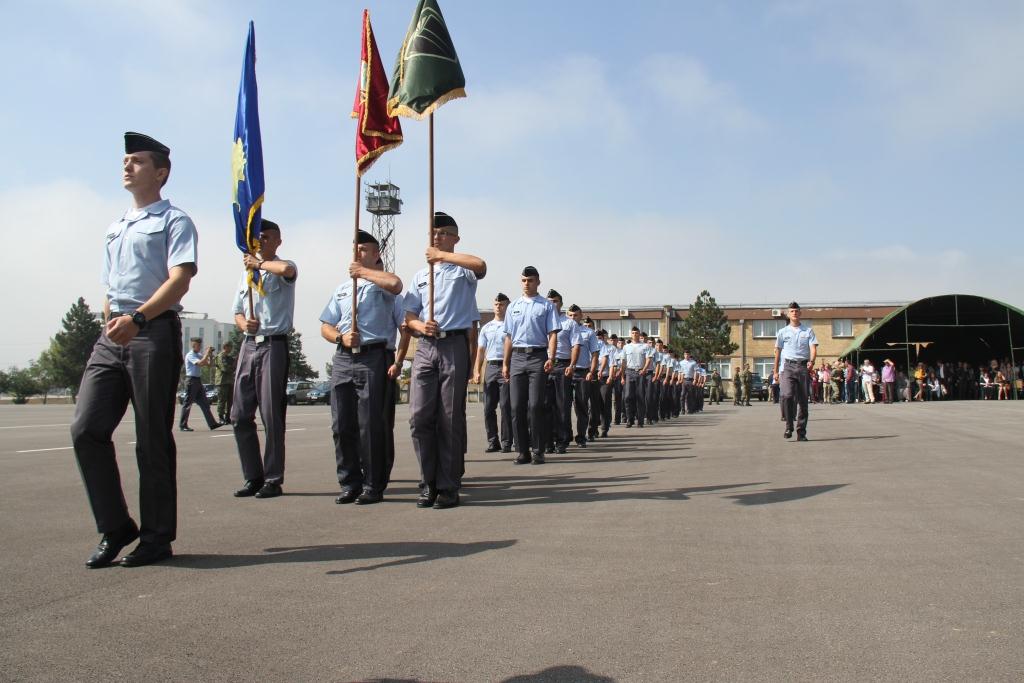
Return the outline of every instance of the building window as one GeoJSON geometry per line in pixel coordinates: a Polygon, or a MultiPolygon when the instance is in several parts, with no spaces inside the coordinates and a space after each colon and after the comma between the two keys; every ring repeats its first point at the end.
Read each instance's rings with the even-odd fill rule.
{"type": "Polygon", "coordinates": [[[657,336],[659,333],[659,325],[660,321],[657,319],[646,319],[638,320],[626,318],[611,320],[599,320],[595,322],[598,328],[606,330],[609,335],[615,334],[621,338],[629,338],[632,327],[636,326],[640,331],[649,335],[657,336]]]}
{"type": "Polygon", "coordinates": [[[761,376],[762,379],[770,376],[771,375],[774,362],[774,357],[755,357],[751,371],[761,376]]]}
{"type": "Polygon", "coordinates": [[[770,320],[752,320],[752,334],[754,338],[775,338],[777,334],[788,322],[784,320],[780,320],[772,319],[770,320]]]}
{"type": "Polygon", "coordinates": [[[718,359],[711,361],[707,364],[707,369],[709,374],[717,369],[724,381],[732,378],[732,366],[730,360],[726,358],[727,359],[718,359]]]}
{"type": "Polygon", "coordinates": [[[832,319],[832,334],[833,338],[849,337],[853,337],[853,319],[832,319]]]}

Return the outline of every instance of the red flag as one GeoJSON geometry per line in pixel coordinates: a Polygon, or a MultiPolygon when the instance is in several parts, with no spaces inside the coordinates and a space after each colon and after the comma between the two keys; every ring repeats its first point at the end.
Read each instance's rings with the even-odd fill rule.
{"type": "Polygon", "coordinates": [[[387,103],[389,87],[384,69],[379,59],[379,55],[372,31],[368,10],[364,10],[363,20],[360,77],[351,116],[358,119],[356,139],[356,177],[362,176],[382,153],[401,144],[403,138],[399,119],[387,115],[387,103]]]}

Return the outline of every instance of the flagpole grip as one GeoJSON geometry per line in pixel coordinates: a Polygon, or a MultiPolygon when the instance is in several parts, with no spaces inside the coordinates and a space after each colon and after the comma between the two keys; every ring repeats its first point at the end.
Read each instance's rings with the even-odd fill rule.
{"type": "MultiPolygon", "coordinates": [[[[435,211],[434,204],[434,116],[432,112],[429,116],[429,175],[429,204],[428,227],[428,247],[433,245],[433,220],[435,211]]],[[[434,273],[433,264],[428,262],[429,302],[429,315],[428,320],[434,320],[434,273]]]]}

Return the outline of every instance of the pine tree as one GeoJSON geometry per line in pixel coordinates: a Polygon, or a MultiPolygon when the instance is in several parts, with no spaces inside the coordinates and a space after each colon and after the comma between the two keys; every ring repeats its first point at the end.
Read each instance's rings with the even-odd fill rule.
{"type": "Polygon", "coordinates": [[[77,396],[82,376],[93,347],[102,332],[102,323],[96,319],[82,297],[72,306],[62,319],[62,330],[51,339],[50,347],[40,355],[38,362],[40,376],[44,377],[55,386],[70,388],[73,398],[77,396]]]}
{"type": "Polygon", "coordinates": [[[726,315],[707,290],[702,290],[694,303],[690,305],[688,316],[681,322],[676,324],[675,329],[670,346],[680,354],[686,350],[702,362],[707,362],[718,356],[728,356],[739,347],[730,340],[730,329],[726,315]]]}
{"type": "Polygon", "coordinates": [[[289,380],[308,380],[318,378],[318,373],[310,367],[302,350],[301,333],[297,332],[292,332],[289,336],[288,340],[289,354],[289,380]]]}

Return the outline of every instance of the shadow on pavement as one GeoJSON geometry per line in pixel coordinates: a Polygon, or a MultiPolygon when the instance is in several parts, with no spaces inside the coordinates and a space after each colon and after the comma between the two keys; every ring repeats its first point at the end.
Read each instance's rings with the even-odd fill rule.
{"type": "Polygon", "coordinates": [[[327,571],[328,575],[339,575],[448,558],[459,558],[487,551],[507,548],[515,544],[517,540],[502,540],[471,543],[437,542],[408,542],[337,544],[297,547],[280,547],[266,548],[263,554],[241,555],[178,555],[165,564],[170,567],[194,569],[225,569],[257,565],[297,563],[334,562],[395,558],[385,562],[340,570],[327,571]]]}
{"type": "Polygon", "coordinates": [[[462,491],[466,495],[465,503],[477,506],[501,506],[601,502],[624,500],[651,500],[684,501],[690,499],[691,494],[760,485],[768,482],[755,482],[649,491],[627,489],[623,488],[648,480],[647,476],[583,477],[571,475],[540,476],[474,477],[465,482],[462,491]]]}
{"type": "Polygon", "coordinates": [[[852,436],[826,438],[815,438],[810,440],[815,441],[824,442],[829,441],[858,440],[873,440],[891,438],[895,438],[899,435],[854,435],[852,436]]]}
{"type": "Polygon", "coordinates": [[[584,683],[615,683],[615,679],[611,677],[592,673],[584,667],[576,665],[560,665],[550,667],[535,673],[518,675],[503,679],[501,683],[534,683],[570,681],[584,683]]]}
{"type": "Polygon", "coordinates": [[[739,505],[760,505],[785,502],[811,497],[847,486],[847,484],[839,484],[835,485],[828,485],[808,486],[771,489],[765,491],[725,496],[727,498],[734,499],[739,505]]]}

